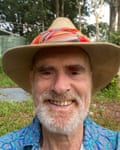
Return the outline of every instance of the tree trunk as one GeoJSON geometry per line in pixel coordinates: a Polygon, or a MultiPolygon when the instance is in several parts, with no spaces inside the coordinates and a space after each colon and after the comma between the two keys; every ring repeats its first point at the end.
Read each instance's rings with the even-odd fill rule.
{"type": "Polygon", "coordinates": [[[59,17],[60,14],[59,9],[59,0],[56,0],[56,17],[59,17]]]}
{"type": "Polygon", "coordinates": [[[96,41],[99,41],[99,33],[100,35],[99,30],[99,17],[100,16],[96,15],[96,41]]]}
{"type": "Polygon", "coordinates": [[[115,8],[113,4],[112,3],[111,1],[110,6],[110,30],[109,28],[110,32],[116,31],[115,30],[115,8]]]}
{"type": "Polygon", "coordinates": [[[119,0],[111,0],[110,5],[110,32],[114,32],[114,31],[118,30],[118,26],[119,22],[118,24],[119,20],[118,18],[119,6],[119,2],[120,4],[119,0]]]}
{"type": "Polygon", "coordinates": [[[77,2],[78,10],[79,22],[79,29],[81,32],[81,5],[80,4],[81,0],[76,0],[77,2]]]}
{"type": "Polygon", "coordinates": [[[120,31],[120,0],[118,0],[118,31],[120,31]]]}
{"type": "Polygon", "coordinates": [[[61,16],[64,17],[64,0],[62,0],[61,9],[61,16]]]}
{"type": "Polygon", "coordinates": [[[103,4],[103,0],[99,0],[99,2],[98,4],[98,0],[94,0],[94,12],[96,23],[96,41],[99,41],[100,32],[99,29],[99,20],[101,16],[101,13],[103,4]],[[99,13],[97,10],[99,7],[99,13]]]}

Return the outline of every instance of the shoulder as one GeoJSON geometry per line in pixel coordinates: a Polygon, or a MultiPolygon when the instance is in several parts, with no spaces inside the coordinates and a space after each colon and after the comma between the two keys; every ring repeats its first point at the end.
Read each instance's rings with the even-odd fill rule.
{"type": "Polygon", "coordinates": [[[98,125],[94,122],[88,117],[87,117],[84,124],[85,132],[84,138],[88,145],[92,145],[90,144],[91,142],[95,150],[96,149],[105,150],[105,147],[107,147],[107,149],[115,149],[117,147],[118,141],[118,136],[119,132],[110,130],[99,125],[98,125]],[[96,148],[97,147],[99,148],[96,148]]]}
{"type": "Polygon", "coordinates": [[[29,128],[28,130],[28,126],[27,126],[23,128],[7,134],[0,137],[0,149],[3,149],[10,150],[8,149],[13,150],[11,149],[16,150],[17,150],[18,145],[20,147],[23,145],[19,143],[23,143],[23,141],[24,137],[28,134],[25,132],[28,132],[29,128]]]}
{"type": "Polygon", "coordinates": [[[32,123],[27,126],[24,126],[26,127],[20,129],[7,134],[0,137],[0,149],[11,150],[23,150],[23,147],[27,145],[34,145],[35,141],[36,143],[40,137],[40,133],[39,129],[40,130],[38,122],[37,122],[35,118],[32,123]]]}
{"type": "Polygon", "coordinates": [[[91,130],[92,128],[92,132],[93,130],[96,134],[105,135],[109,135],[107,136],[111,135],[115,135],[118,133],[115,131],[111,130],[99,125],[93,121],[92,120],[90,117],[87,117],[85,121],[84,126],[85,126],[87,130],[91,130]]]}
{"type": "Polygon", "coordinates": [[[118,143],[117,147],[118,149],[116,150],[120,150],[120,132],[118,132],[118,142],[116,143],[118,143]]]}

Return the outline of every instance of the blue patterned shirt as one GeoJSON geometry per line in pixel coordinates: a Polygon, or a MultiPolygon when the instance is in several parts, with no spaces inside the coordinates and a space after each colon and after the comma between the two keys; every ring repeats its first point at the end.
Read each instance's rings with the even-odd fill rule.
{"type": "MultiPolygon", "coordinates": [[[[39,150],[40,141],[41,135],[41,126],[39,121],[37,117],[35,117],[30,125],[27,126],[23,128],[7,134],[0,137],[0,150],[39,150]]],[[[95,123],[88,117],[87,117],[84,123],[84,132],[83,145],[85,150],[120,150],[120,132],[114,131],[109,130],[100,126],[95,123]]]]}

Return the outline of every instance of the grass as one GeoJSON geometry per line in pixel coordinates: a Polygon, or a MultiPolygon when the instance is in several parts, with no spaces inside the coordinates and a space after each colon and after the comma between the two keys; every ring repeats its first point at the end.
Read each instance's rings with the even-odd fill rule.
{"type": "Polygon", "coordinates": [[[93,120],[97,123],[109,129],[119,131],[120,129],[120,99],[118,102],[118,100],[116,101],[108,99],[104,100],[106,99],[103,100],[99,99],[95,100],[97,99],[94,100],[93,98],[90,109],[90,115],[93,120]]]}
{"type": "Polygon", "coordinates": [[[19,102],[14,102],[4,101],[0,101],[0,136],[8,132],[10,132],[14,130],[18,129],[28,124],[32,120],[34,112],[33,111],[33,105],[32,100],[25,100],[27,101],[19,102]]]}
{"type": "Polygon", "coordinates": [[[17,86],[7,75],[3,72],[1,60],[0,58],[0,87],[10,87],[15,86],[13,87],[17,86]]]}
{"type": "Polygon", "coordinates": [[[12,87],[15,86],[13,87],[17,86],[6,74],[2,72],[1,74],[0,72],[0,87],[12,87]]]}

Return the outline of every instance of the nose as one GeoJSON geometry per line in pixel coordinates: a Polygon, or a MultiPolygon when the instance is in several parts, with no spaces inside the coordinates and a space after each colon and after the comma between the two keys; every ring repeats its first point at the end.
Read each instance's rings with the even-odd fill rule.
{"type": "Polygon", "coordinates": [[[56,92],[58,94],[62,94],[71,90],[70,89],[71,87],[69,77],[68,79],[67,75],[63,74],[59,75],[58,75],[54,81],[52,87],[52,91],[56,92]]]}

